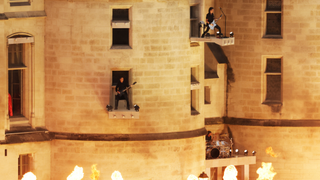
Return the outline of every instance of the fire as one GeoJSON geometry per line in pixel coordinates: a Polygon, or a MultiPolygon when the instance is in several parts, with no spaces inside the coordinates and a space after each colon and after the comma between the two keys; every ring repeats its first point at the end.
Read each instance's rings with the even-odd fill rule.
{"type": "Polygon", "coordinates": [[[123,179],[120,172],[118,171],[114,171],[111,176],[112,180],[123,180],[123,179]]]}
{"type": "Polygon", "coordinates": [[[187,180],[198,180],[198,179],[194,174],[193,176],[192,174],[188,176],[187,180]]]}
{"type": "Polygon", "coordinates": [[[74,170],[67,178],[67,180],[82,180],[83,176],[84,176],[83,169],[82,167],[75,166],[74,170]]]}
{"type": "Polygon", "coordinates": [[[275,169],[272,167],[272,163],[266,163],[262,162],[262,169],[261,167],[256,171],[259,176],[257,179],[258,180],[273,180],[274,177],[277,173],[273,171],[275,169]]]}
{"type": "Polygon", "coordinates": [[[277,157],[277,153],[276,155],[275,153],[272,148],[273,147],[269,147],[266,149],[266,153],[273,157],[277,157]]]}
{"type": "Polygon", "coordinates": [[[98,180],[100,175],[100,171],[96,169],[97,164],[95,164],[91,166],[91,169],[92,173],[90,177],[92,180],[98,180]]]}
{"type": "Polygon", "coordinates": [[[24,174],[21,180],[36,180],[37,179],[35,175],[31,172],[28,172],[24,174]]]}
{"type": "Polygon", "coordinates": [[[237,180],[238,171],[237,170],[234,165],[231,165],[227,166],[224,172],[224,174],[223,179],[226,180],[237,180]]]}

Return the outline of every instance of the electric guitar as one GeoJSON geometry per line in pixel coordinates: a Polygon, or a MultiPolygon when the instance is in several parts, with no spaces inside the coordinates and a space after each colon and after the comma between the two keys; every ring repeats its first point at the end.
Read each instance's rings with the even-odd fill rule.
{"type": "MultiPolygon", "coordinates": [[[[130,86],[125,89],[119,92],[121,93],[117,95],[119,96],[122,96],[124,92],[125,92],[131,88],[131,86],[130,86]]],[[[138,82],[135,82],[131,85],[134,85],[138,82]]]]}
{"type": "Polygon", "coordinates": [[[215,30],[214,29],[216,25],[216,22],[222,17],[222,13],[220,16],[221,17],[216,20],[213,20],[212,23],[209,24],[209,26],[211,30],[215,30]]]}

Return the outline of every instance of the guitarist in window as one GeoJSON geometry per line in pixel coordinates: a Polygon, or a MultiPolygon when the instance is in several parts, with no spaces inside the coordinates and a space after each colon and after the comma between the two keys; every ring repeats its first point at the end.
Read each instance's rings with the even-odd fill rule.
{"type": "MultiPolygon", "coordinates": [[[[209,24],[211,24],[214,20],[216,21],[222,18],[221,17],[221,16],[217,19],[214,18],[214,8],[212,7],[210,7],[208,11],[209,11],[207,15],[206,16],[206,29],[202,35],[202,37],[201,35],[202,39],[209,30],[210,29],[209,24]]],[[[221,35],[221,28],[216,24],[217,25],[213,28],[217,28],[221,35]]]]}
{"type": "Polygon", "coordinates": [[[131,84],[130,86],[126,83],[124,83],[124,79],[125,78],[121,77],[119,82],[117,84],[115,89],[117,93],[116,97],[115,106],[115,110],[119,109],[118,108],[118,101],[122,99],[125,99],[127,103],[127,109],[130,110],[129,100],[128,97],[127,91],[123,91],[127,88],[132,86],[131,84]]]}

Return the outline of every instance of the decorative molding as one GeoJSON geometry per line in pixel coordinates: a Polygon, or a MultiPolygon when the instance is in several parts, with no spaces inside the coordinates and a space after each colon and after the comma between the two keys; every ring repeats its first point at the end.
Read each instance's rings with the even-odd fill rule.
{"type": "Polygon", "coordinates": [[[215,118],[205,118],[205,125],[213,125],[220,124],[224,124],[224,118],[222,117],[219,117],[215,118]]]}
{"type": "Polygon", "coordinates": [[[302,120],[282,119],[254,119],[240,118],[224,117],[222,118],[206,118],[205,121],[205,125],[225,124],[232,125],[254,126],[264,126],[283,127],[320,127],[320,120],[302,120]]]}
{"type": "Polygon", "coordinates": [[[46,15],[45,11],[25,11],[23,12],[6,12],[4,13],[5,15],[8,19],[15,18],[25,18],[40,17],[46,17],[46,15]]]}
{"type": "Polygon", "coordinates": [[[168,140],[183,139],[203,136],[206,135],[207,131],[205,128],[198,129],[189,131],[178,132],[162,133],[157,133],[135,134],[90,134],[70,133],[54,132],[50,132],[46,130],[40,130],[31,129],[26,132],[20,132],[16,131],[8,132],[7,131],[5,141],[0,141],[0,144],[10,144],[30,142],[34,142],[49,141],[57,139],[58,140],[67,140],[90,141],[147,141],[164,140],[168,140]]]}
{"type": "Polygon", "coordinates": [[[200,128],[202,129],[198,129],[189,131],[178,132],[162,133],[157,133],[135,134],[86,134],[70,133],[50,132],[50,134],[52,134],[53,139],[74,140],[104,141],[145,141],[164,140],[168,140],[181,139],[197,137],[206,135],[207,131],[205,128],[200,128]]]}

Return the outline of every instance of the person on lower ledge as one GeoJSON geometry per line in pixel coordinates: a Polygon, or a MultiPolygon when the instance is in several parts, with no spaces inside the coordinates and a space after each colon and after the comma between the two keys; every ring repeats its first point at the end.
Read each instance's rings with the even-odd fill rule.
{"type": "MultiPolygon", "coordinates": [[[[206,16],[206,22],[207,24],[205,25],[206,29],[203,33],[201,37],[202,39],[210,29],[209,24],[210,24],[215,20],[217,20],[216,21],[220,19],[222,17],[220,17],[217,19],[215,19],[214,15],[214,8],[212,7],[210,7],[206,16]]],[[[213,28],[217,28],[221,35],[221,28],[217,25],[213,28]]]]}
{"type": "Polygon", "coordinates": [[[213,135],[211,131],[207,131],[207,134],[205,138],[208,145],[209,144],[213,141],[213,135]]]}
{"type": "Polygon", "coordinates": [[[125,99],[127,103],[127,109],[130,110],[130,108],[128,96],[127,91],[126,89],[130,87],[132,87],[127,84],[128,83],[124,83],[124,79],[122,76],[116,86],[115,90],[117,93],[117,94],[115,98],[115,110],[119,109],[118,108],[118,101],[122,99],[125,99]]]}

